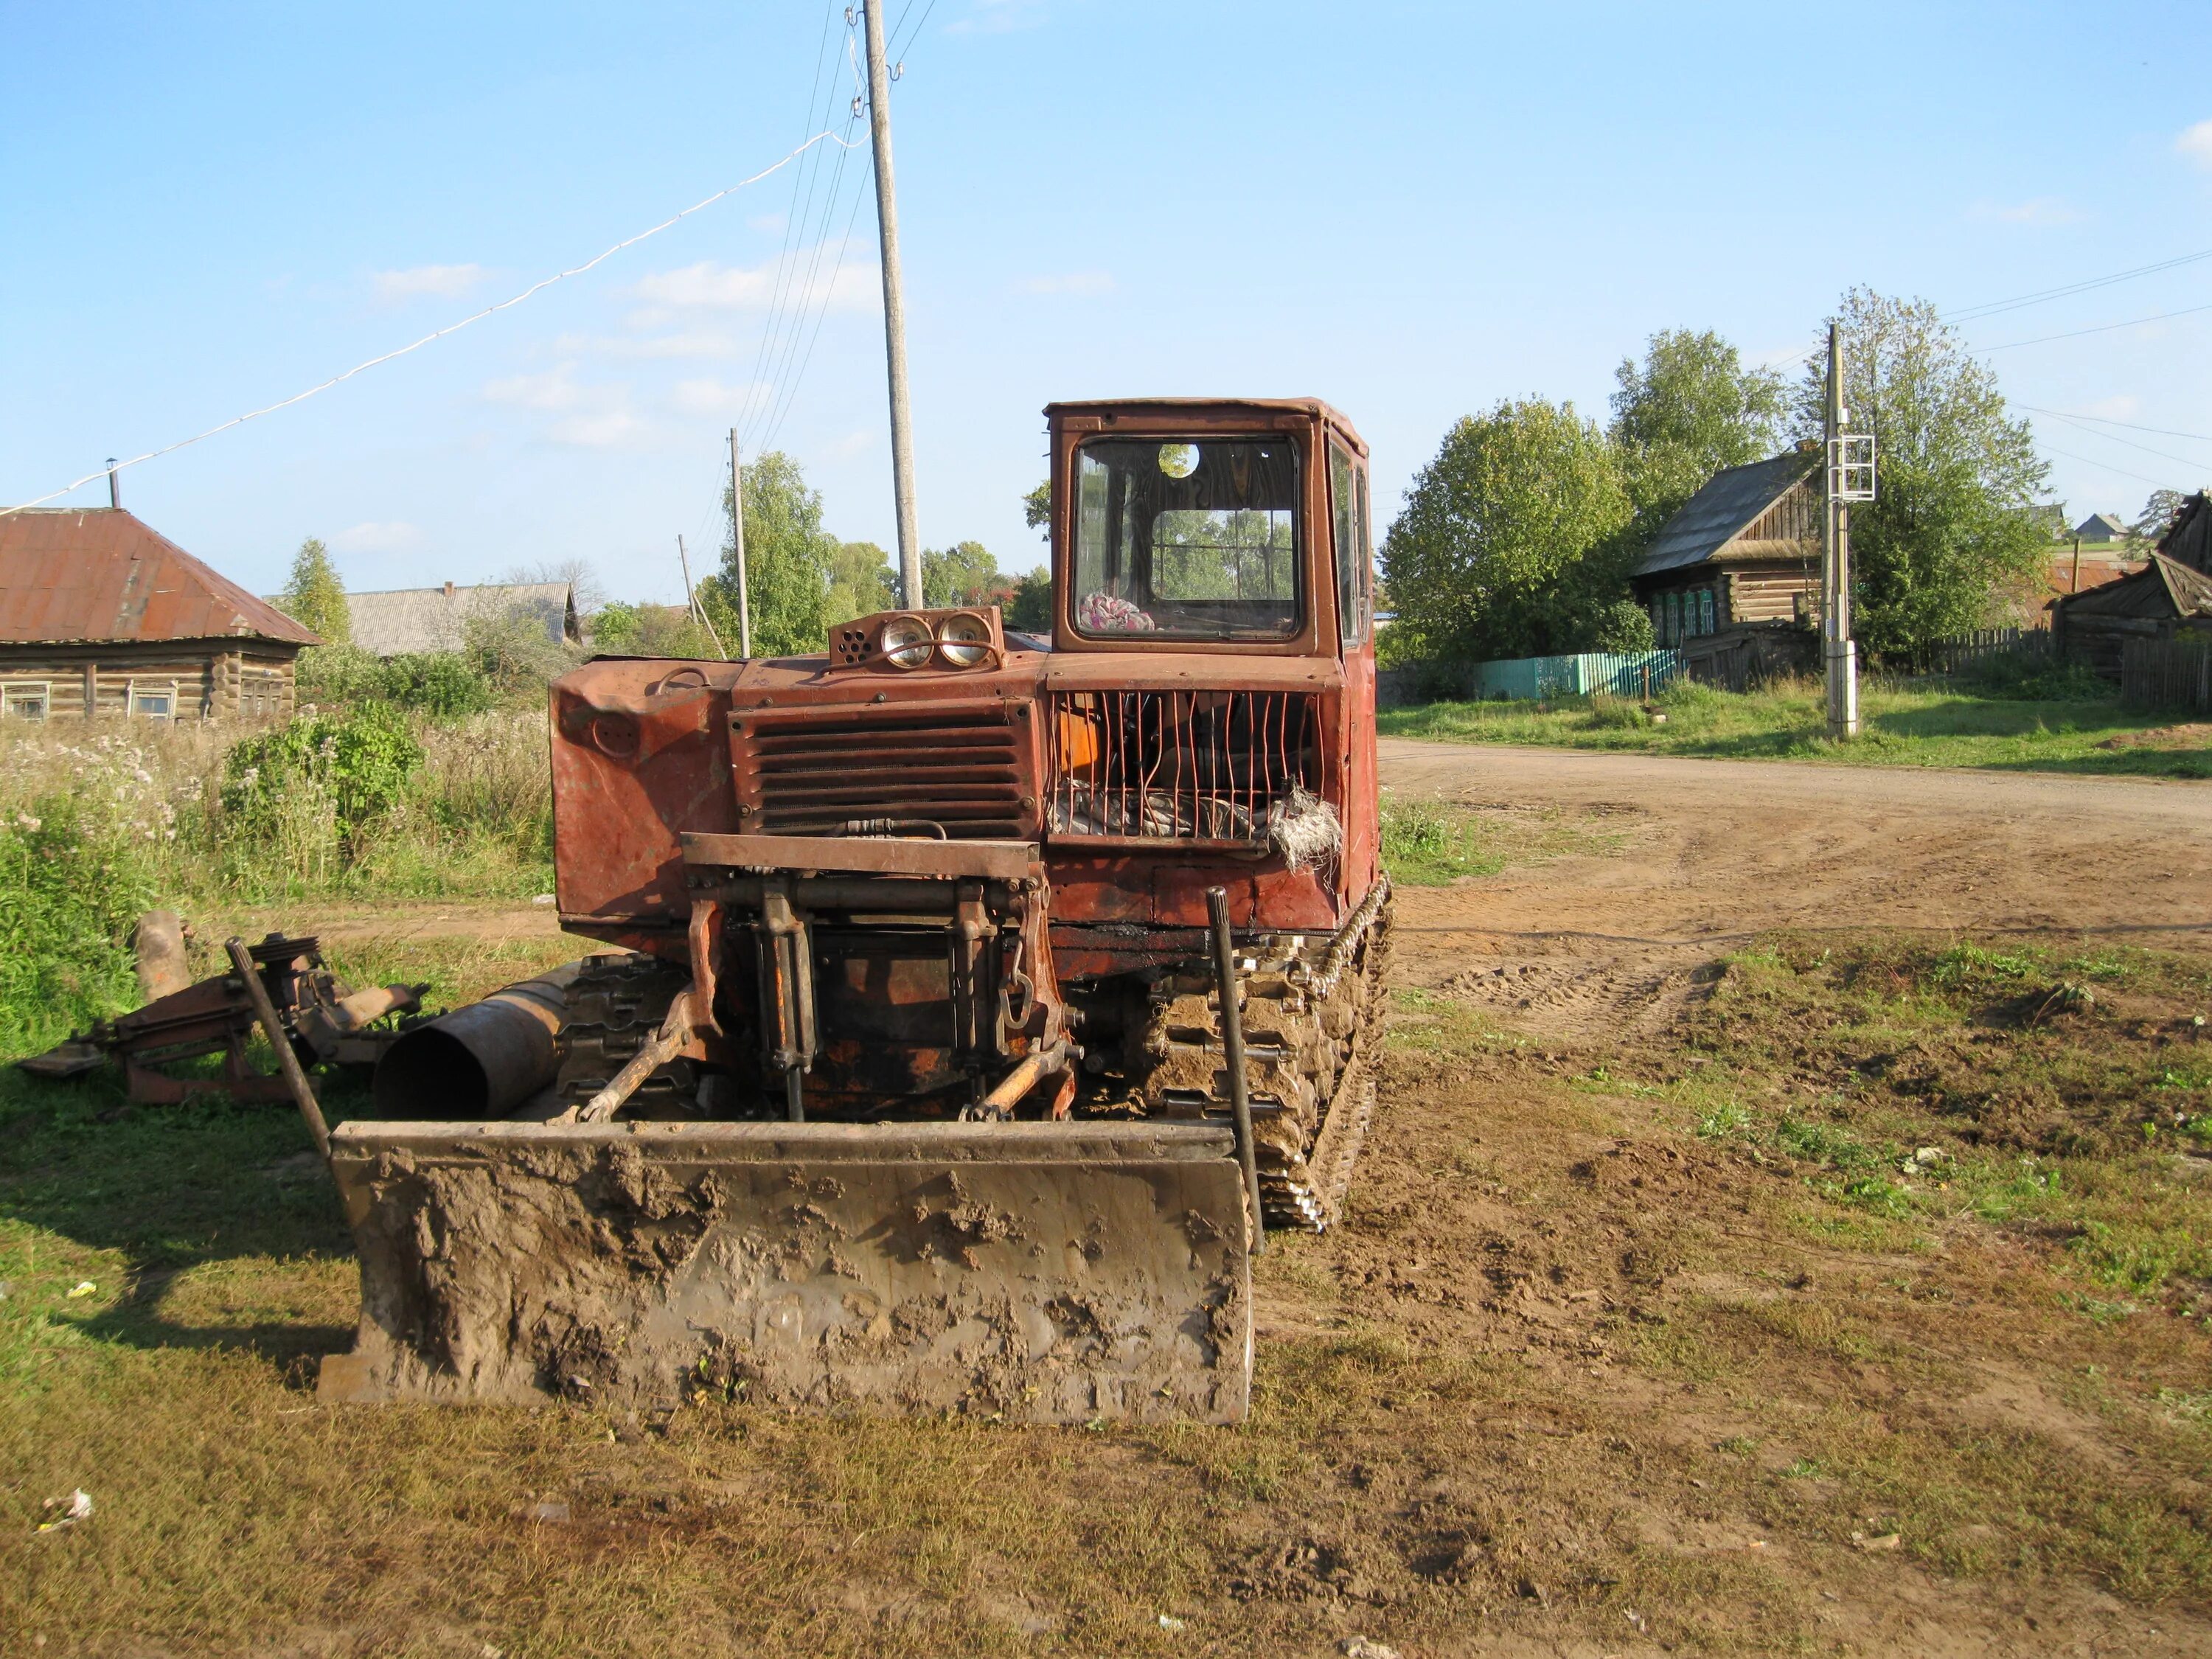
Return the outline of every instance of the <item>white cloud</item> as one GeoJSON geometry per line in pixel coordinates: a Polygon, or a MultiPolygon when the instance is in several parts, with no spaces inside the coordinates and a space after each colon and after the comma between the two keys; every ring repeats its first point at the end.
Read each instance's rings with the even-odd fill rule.
{"type": "Polygon", "coordinates": [[[757,403],[764,389],[756,385],[726,385],[713,378],[697,378],[678,381],[671,391],[670,403],[678,412],[687,415],[735,416],[744,412],[757,403]]]}
{"type": "Polygon", "coordinates": [[[587,355],[624,359],[729,359],[740,354],[740,343],[731,335],[720,330],[698,329],[641,337],[600,337],[573,333],[560,335],[553,343],[553,351],[563,356],[587,355]]]}
{"type": "MultiPolygon", "coordinates": [[[[767,308],[779,295],[776,262],[748,268],[702,261],[692,265],[646,276],[634,289],[635,296],[650,304],[629,319],[635,326],[652,326],[674,312],[703,309],[745,310],[767,308]]],[[[827,256],[816,264],[816,249],[801,252],[787,271],[781,291],[785,304],[805,307],[825,303],[836,311],[865,309],[874,304],[875,267],[866,264],[848,264],[833,270],[827,256]]]]}
{"type": "Polygon", "coordinates": [[[359,524],[340,532],[331,538],[332,546],[341,552],[380,554],[404,552],[421,546],[424,537],[419,526],[407,521],[369,522],[359,524]]]}
{"type": "Polygon", "coordinates": [[[2177,137],[2175,149],[2199,167],[2212,171],[2212,118],[2194,124],[2177,137]]]}
{"type": "Polygon", "coordinates": [[[1017,291],[1034,295],[1099,295],[1114,290],[1115,284],[1111,274],[1100,270],[1032,276],[1018,282],[1015,285],[1017,291]]]}
{"type": "Polygon", "coordinates": [[[428,265],[374,273],[373,280],[379,300],[394,301],[424,296],[458,298],[484,281],[491,274],[480,264],[472,264],[428,265]]]}
{"type": "Polygon", "coordinates": [[[574,379],[574,364],[564,362],[543,374],[517,375],[488,382],[481,390],[486,401],[562,416],[544,430],[552,442],[572,447],[601,448],[617,447],[647,436],[651,427],[631,410],[627,383],[584,384],[574,379]]]}
{"type": "Polygon", "coordinates": [[[1978,221],[2045,227],[2076,223],[2082,216],[2081,213],[2061,198],[2053,197],[2038,197],[2014,204],[2004,204],[1985,200],[1978,202],[1970,210],[1970,217],[1978,221]]]}
{"type": "Polygon", "coordinates": [[[617,447],[643,437],[649,429],[645,422],[626,407],[617,406],[592,414],[576,416],[555,422],[547,434],[555,442],[573,447],[592,448],[617,447]]]}
{"type": "Polygon", "coordinates": [[[574,379],[573,365],[565,362],[543,374],[518,375],[487,382],[481,393],[488,401],[536,410],[556,411],[574,409],[584,399],[585,391],[574,379]]]}
{"type": "Polygon", "coordinates": [[[2115,421],[2126,421],[2137,416],[2141,408],[2140,399],[2133,394],[2118,394],[2094,401],[2078,412],[2089,416],[2115,421]]]}

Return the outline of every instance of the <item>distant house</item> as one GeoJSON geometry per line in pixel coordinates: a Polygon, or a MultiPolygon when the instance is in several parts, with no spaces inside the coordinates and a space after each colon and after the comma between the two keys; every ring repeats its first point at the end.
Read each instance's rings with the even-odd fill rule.
{"type": "Polygon", "coordinates": [[[1686,665],[1695,677],[1735,687],[1800,663],[1810,641],[1806,628],[1818,619],[1822,501],[1816,452],[1798,450],[1718,472],[1667,522],[1631,573],[1632,592],[1651,617],[1658,644],[1682,651],[1686,665]]]}
{"type": "Polygon", "coordinates": [[[572,586],[561,582],[466,586],[447,582],[441,588],[386,591],[348,594],[353,644],[381,657],[459,650],[465,641],[468,623],[475,618],[502,618],[520,613],[528,616],[551,643],[573,642],[580,638],[572,586]]]}
{"type": "Polygon", "coordinates": [[[2101,514],[2093,514],[2073,529],[2072,534],[2085,543],[2106,543],[2124,539],[2128,534],[2128,526],[2112,515],[2101,514]]]}
{"type": "Polygon", "coordinates": [[[111,509],[30,509],[0,514],[0,718],[36,720],[114,715],[156,720],[283,716],[294,708],[294,663],[301,648],[323,643],[318,635],[210,568],[125,510],[111,509]]]}

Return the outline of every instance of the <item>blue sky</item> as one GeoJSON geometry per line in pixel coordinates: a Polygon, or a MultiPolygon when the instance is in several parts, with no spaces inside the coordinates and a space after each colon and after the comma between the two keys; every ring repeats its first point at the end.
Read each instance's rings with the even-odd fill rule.
{"type": "MultiPolygon", "coordinates": [[[[1054,398],[1176,393],[1323,395],[1349,413],[1374,447],[1384,514],[1453,420],[1505,397],[1540,393],[1601,416],[1616,362],[1662,326],[1717,328],[1753,356],[1797,359],[1844,287],[1858,282],[1956,310],[2212,248],[2212,94],[2194,68],[2212,19],[2195,4],[1863,6],[1831,22],[1815,8],[986,0],[889,0],[907,69],[893,92],[924,543],[981,538],[1012,568],[1040,556],[1018,499],[1044,472],[1041,405],[1054,398]]],[[[772,162],[824,122],[844,132],[852,89],[842,3],[749,0],[708,5],[115,5],[95,9],[0,0],[0,502],[16,502],[303,388],[576,264],[772,162]]],[[[799,458],[842,537],[893,541],[867,156],[821,145],[819,168],[792,167],[526,302],[299,404],[125,473],[125,504],[242,582],[273,589],[301,536],[324,536],[356,590],[484,578],[534,562],[587,557],[617,597],[678,597],[675,536],[712,548],[732,423],[799,458]],[[770,326],[785,250],[797,246],[805,333],[770,326]]],[[[2212,304],[2212,258],[1967,325],[2017,404],[2036,410],[2056,491],[2079,515],[2212,480],[2212,312],[2016,348],[2014,343],[2212,304]]]]}

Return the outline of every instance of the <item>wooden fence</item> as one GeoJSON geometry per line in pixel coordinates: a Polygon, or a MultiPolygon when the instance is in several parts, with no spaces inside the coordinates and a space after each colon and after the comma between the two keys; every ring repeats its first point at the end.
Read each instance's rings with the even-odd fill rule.
{"type": "Polygon", "coordinates": [[[2027,629],[2014,627],[1977,630],[1928,643],[1915,653],[1914,670],[1921,673],[1952,674],[1991,658],[2009,655],[2050,657],[2052,636],[2047,626],[2027,629]]]}
{"type": "Polygon", "coordinates": [[[2123,702],[2130,707],[2147,709],[2177,709],[2212,714],[2212,639],[2132,639],[2124,642],[2121,656],[2121,691],[2123,702]]]}

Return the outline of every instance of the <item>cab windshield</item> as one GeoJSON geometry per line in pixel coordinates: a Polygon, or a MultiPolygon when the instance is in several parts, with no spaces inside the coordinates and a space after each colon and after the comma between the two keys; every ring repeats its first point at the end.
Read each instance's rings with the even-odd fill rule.
{"type": "Polygon", "coordinates": [[[1073,617],[1077,632],[1092,637],[1143,634],[1212,640],[1283,639],[1297,633],[1303,601],[1296,446],[1285,437],[1180,440],[1093,439],[1079,448],[1073,617]]]}

